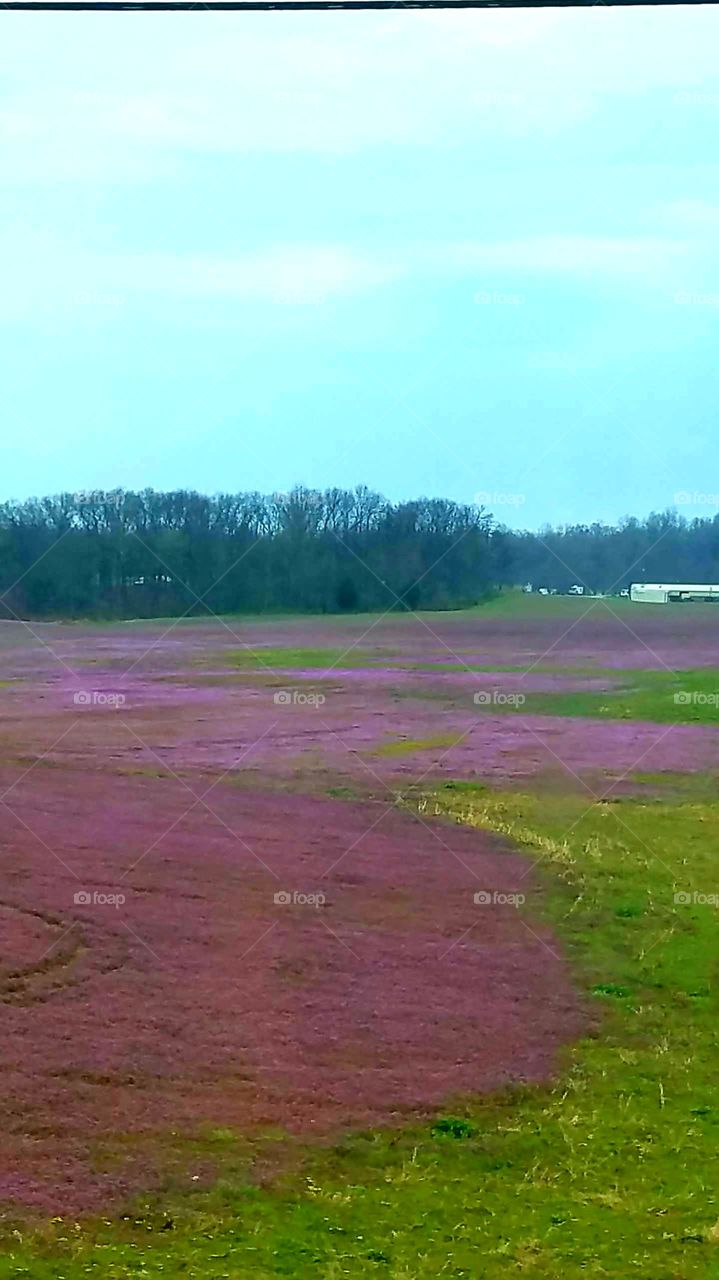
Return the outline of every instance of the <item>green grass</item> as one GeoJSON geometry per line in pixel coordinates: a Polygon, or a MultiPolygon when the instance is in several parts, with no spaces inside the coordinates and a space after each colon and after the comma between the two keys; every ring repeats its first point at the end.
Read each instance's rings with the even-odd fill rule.
{"type": "MultiPolygon", "coordinates": [[[[476,692],[484,692],[489,700],[475,707],[479,715],[524,714],[635,720],[671,724],[703,724],[719,727],[719,671],[712,668],[673,671],[667,670],[653,671],[575,668],[562,668],[560,673],[570,676],[584,676],[606,681],[606,688],[592,689],[535,691],[519,682],[504,689],[498,681],[495,697],[491,673],[533,673],[539,674],[551,670],[547,666],[528,668],[513,666],[444,663],[440,664],[414,664],[412,670],[463,673],[468,670],[488,676],[486,680],[478,680],[476,692]],[[521,694],[521,704],[511,699],[521,694]]],[[[428,682],[413,684],[407,683],[395,690],[400,696],[445,699],[466,706],[471,693],[465,687],[450,693],[448,687],[428,682]]]]}
{"type": "MultiPolygon", "coordinates": [[[[212,1191],[141,1202],[127,1222],[86,1227],[59,1221],[36,1237],[13,1236],[0,1260],[0,1279],[79,1280],[93,1274],[111,1280],[128,1277],[266,1280],[276,1277],[411,1280],[504,1280],[509,1274],[547,1280],[614,1277],[620,1280],[695,1280],[719,1276],[719,1103],[716,908],[705,902],[675,903],[675,892],[719,893],[719,802],[700,802],[587,804],[574,796],[502,793],[468,785],[448,784],[416,802],[426,815],[437,814],[502,833],[539,861],[540,886],[528,895],[527,912],[551,920],[598,1021],[595,1032],[567,1053],[555,1085],[451,1104],[432,1122],[399,1132],[356,1135],[328,1149],[311,1149],[266,1186],[249,1185],[236,1170],[212,1191]]],[[[232,1149],[232,1135],[225,1131],[215,1148],[232,1149]]]]}
{"type": "MultiPolygon", "coordinates": [[[[651,721],[670,724],[695,723],[719,726],[719,670],[705,668],[685,671],[629,671],[595,672],[591,674],[609,677],[620,682],[618,687],[595,690],[590,689],[570,691],[523,692],[521,684],[505,692],[524,696],[521,704],[491,700],[478,707],[478,714],[537,714],[651,721]]],[[[487,681],[484,691],[491,694],[491,681],[487,681]]]]}
{"type": "Polygon", "coordinates": [[[222,661],[238,667],[263,670],[310,669],[322,670],[359,668],[379,664],[384,665],[385,660],[375,651],[371,653],[355,648],[338,648],[269,647],[259,646],[253,649],[250,645],[248,649],[229,650],[222,655],[222,661]]]}
{"type": "Polygon", "coordinates": [[[517,664],[481,663],[471,661],[471,655],[476,652],[476,647],[471,650],[457,648],[450,651],[456,655],[455,660],[438,661],[422,660],[416,661],[409,658],[392,660],[388,665],[395,666],[399,665],[412,672],[419,671],[445,673],[461,673],[469,671],[473,673],[507,673],[524,675],[537,674],[553,674],[601,677],[616,679],[621,677],[622,673],[614,670],[608,670],[595,666],[571,666],[545,659],[517,664]],[[463,658],[463,654],[468,654],[468,661],[463,658]]]}
{"type": "Polygon", "coordinates": [[[452,747],[458,743],[458,735],[456,731],[419,739],[402,738],[383,743],[371,751],[372,755],[382,757],[395,757],[413,753],[418,751],[452,747]]]}
{"type": "Polygon", "coordinates": [[[529,619],[553,616],[557,617],[578,618],[585,614],[594,618],[613,615],[638,618],[659,617],[681,608],[683,618],[689,618],[714,616],[716,607],[713,603],[692,603],[655,605],[633,602],[630,598],[611,595],[604,598],[587,596],[540,596],[538,592],[528,593],[513,588],[502,591],[479,606],[476,611],[481,611],[482,617],[525,617],[529,619]]]}
{"type": "MultiPolygon", "coordinates": [[[[585,596],[542,596],[538,592],[528,593],[514,589],[507,589],[500,592],[476,608],[485,618],[503,618],[512,617],[533,619],[547,617],[557,617],[578,618],[585,614],[597,617],[613,613],[621,616],[632,613],[636,616],[637,610],[646,611],[651,606],[637,604],[626,597],[612,596],[605,598],[585,596]]],[[[703,608],[713,608],[709,605],[703,608]]]]}
{"type": "Polygon", "coordinates": [[[686,773],[670,771],[652,772],[638,771],[631,775],[633,781],[648,788],[648,795],[654,794],[663,800],[678,800],[702,802],[715,800],[719,792],[719,779],[715,773],[702,772],[686,773]]]}
{"type": "Polygon", "coordinates": [[[169,615],[127,619],[91,617],[45,620],[60,625],[80,625],[88,631],[114,627],[138,630],[157,625],[170,625],[184,629],[216,620],[244,629],[253,627],[262,628],[274,621],[287,624],[321,620],[323,627],[354,628],[357,624],[368,625],[381,618],[388,627],[404,625],[414,616],[431,620],[440,617],[447,620],[480,617],[484,620],[509,618],[530,619],[550,617],[578,618],[586,614],[596,616],[618,615],[624,617],[660,616],[672,610],[681,609],[683,617],[712,616],[717,612],[714,604],[691,603],[662,605],[637,604],[626,597],[610,596],[603,598],[584,596],[540,596],[538,592],[526,593],[519,589],[504,589],[472,606],[454,609],[421,609],[411,612],[395,609],[353,613],[346,612],[331,614],[275,610],[262,613],[215,613],[209,610],[185,616],[169,615]]]}

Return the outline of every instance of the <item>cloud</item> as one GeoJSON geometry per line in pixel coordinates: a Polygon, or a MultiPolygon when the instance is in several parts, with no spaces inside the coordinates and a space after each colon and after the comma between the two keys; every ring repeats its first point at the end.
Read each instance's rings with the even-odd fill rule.
{"type": "Polygon", "coordinates": [[[211,300],[253,304],[264,303],[288,306],[317,305],[345,296],[366,292],[399,278],[405,268],[399,262],[362,253],[343,245],[285,245],[264,247],[239,255],[215,256],[204,254],[93,254],[48,238],[17,230],[0,239],[0,252],[6,265],[2,309],[6,317],[46,307],[57,308],[75,307],[110,308],[154,297],[166,300],[211,300]]]}
{"type": "Polygon", "coordinates": [[[700,233],[713,232],[719,229],[719,204],[712,204],[703,200],[683,199],[666,204],[661,211],[666,221],[675,227],[679,227],[684,231],[700,233]]]}
{"type": "Polygon", "coordinates": [[[0,158],[5,181],[51,182],[59,176],[108,175],[141,180],[183,154],[272,152],[347,153],[384,144],[491,143],[504,136],[542,139],[569,131],[616,98],[662,91],[680,119],[688,113],[674,102],[677,93],[714,83],[719,16],[707,5],[697,11],[599,8],[579,11],[426,12],[397,10],[389,13],[192,15],[192,30],[161,15],[145,14],[141,42],[120,15],[105,15],[92,24],[68,14],[47,14],[41,33],[28,34],[13,14],[4,19],[0,69],[0,158]],[[55,57],[59,38],[63,39],[63,59],[55,57]]]}
{"type": "Polygon", "coordinates": [[[492,291],[524,287],[528,277],[543,278],[549,291],[563,280],[575,280],[585,289],[637,290],[637,300],[648,288],[670,296],[677,288],[699,287],[702,278],[696,269],[706,255],[702,239],[620,238],[564,234],[497,240],[376,245],[372,248],[340,243],[296,243],[260,245],[240,253],[215,254],[199,251],[167,253],[90,252],[77,243],[15,227],[0,237],[0,255],[6,265],[1,310],[5,321],[78,308],[96,311],[136,304],[203,301],[241,305],[310,306],[367,295],[392,285],[410,283],[430,291],[464,282],[468,298],[482,288],[492,291]]]}
{"type": "Polygon", "coordinates": [[[446,262],[467,270],[483,270],[502,271],[513,274],[541,273],[554,275],[632,277],[649,275],[660,279],[689,252],[689,244],[678,240],[648,237],[618,238],[573,234],[558,234],[488,242],[463,242],[444,248],[440,254],[446,262]]]}
{"type": "Polygon", "coordinates": [[[119,287],[141,292],[159,292],[166,295],[190,298],[211,298],[290,305],[322,303],[343,295],[366,291],[397,278],[401,268],[341,246],[294,246],[274,247],[238,257],[218,258],[191,255],[126,257],[91,264],[91,274],[116,278],[119,287]]]}
{"type": "Polygon", "coordinates": [[[401,280],[452,281],[458,276],[473,280],[478,271],[515,278],[527,274],[618,281],[649,278],[661,288],[686,260],[691,248],[690,242],[658,238],[618,238],[561,234],[482,242],[439,243],[432,245],[409,244],[400,248],[364,252],[342,245],[295,245],[268,247],[243,256],[218,258],[204,255],[145,255],[88,259],[80,269],[90,280],[106,279],[109,288],[182,297],[209,297],[288,304],[322,302],[338,296],[369,291],[401,280]]]}

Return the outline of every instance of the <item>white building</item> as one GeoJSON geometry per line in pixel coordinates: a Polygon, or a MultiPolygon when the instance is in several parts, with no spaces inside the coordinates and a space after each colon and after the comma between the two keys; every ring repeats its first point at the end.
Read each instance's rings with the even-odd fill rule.
{"type": "Polygon", "coordinates": [[[632,583],[630,590],[630,597],[632,601],[638,602],[661,603],[696,601],[714,601],[719,602],[719,584],[662,584],[632,583]]]}

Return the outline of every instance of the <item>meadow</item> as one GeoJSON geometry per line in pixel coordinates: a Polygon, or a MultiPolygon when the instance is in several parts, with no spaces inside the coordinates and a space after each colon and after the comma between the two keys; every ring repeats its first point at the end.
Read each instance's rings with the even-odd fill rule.
{"type": "Polygon", "coordinates": [[[717,997],[719,690],[715,615],[711,606],[666,607],[512,594],[468,612],[287,618],[210,618],[110,624],[0,624],[0,773],[3,951],[0,991],[3,1007],[0,1277],[77,1280],[81,1277],[387,1277],[393,1280],[519,1276],[676,1280],[719,1276],[717,997]]]}

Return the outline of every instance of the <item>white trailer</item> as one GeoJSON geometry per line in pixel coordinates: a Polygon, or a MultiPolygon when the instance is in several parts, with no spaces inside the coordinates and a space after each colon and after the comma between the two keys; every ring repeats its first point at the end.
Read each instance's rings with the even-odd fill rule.
{"type": "Polygon", "coordinates": [[[630,589],[631,601],[653,603],[698,602],[719,602],[719,584],[661,584],[633,583],[630,589]]]}

